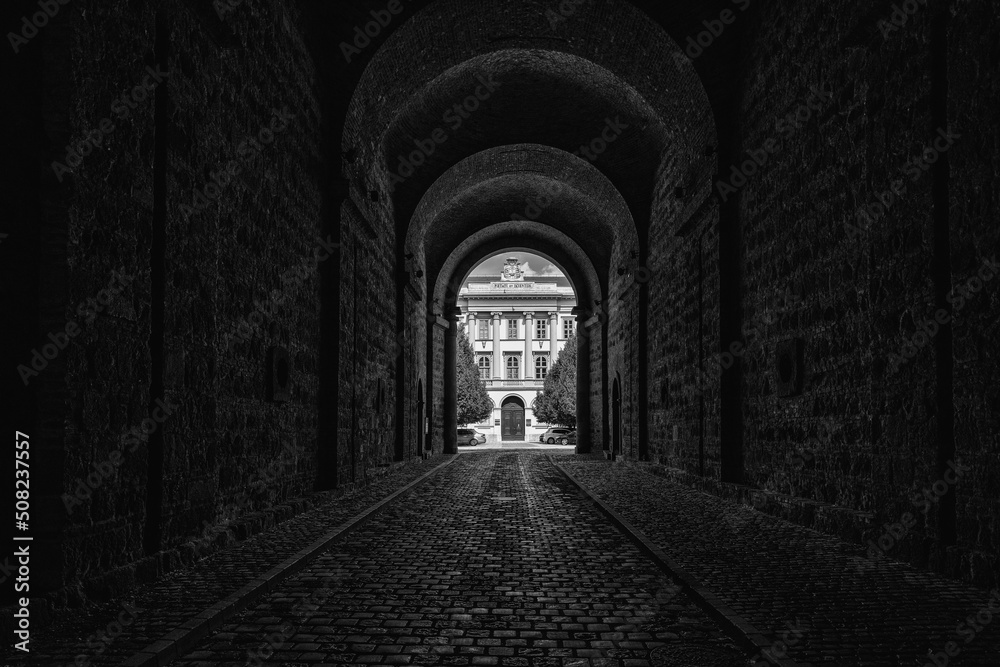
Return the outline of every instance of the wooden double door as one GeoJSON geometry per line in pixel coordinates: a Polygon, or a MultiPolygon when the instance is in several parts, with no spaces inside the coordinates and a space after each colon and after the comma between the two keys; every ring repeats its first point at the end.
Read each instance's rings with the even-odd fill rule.
{"type": "Polygon", "coordinates": [[[507,398],[501,406],[501,423],[502,429],[501,436],[503,441],[523,441],[525,438],[525,408],[523,403],[519,399],[513,398],[507,398]]]}

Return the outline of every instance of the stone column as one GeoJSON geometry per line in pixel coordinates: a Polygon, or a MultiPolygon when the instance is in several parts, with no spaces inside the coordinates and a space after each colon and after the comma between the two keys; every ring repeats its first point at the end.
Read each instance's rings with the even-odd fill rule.
{"type": "Polygon", "coordinates": [[[533,378],[532,353],[533,318],[534,312],[524,312],[525,340],[524,350],[525,350],[523,363],[522,378],[526,380],[533,378]]]}
{"type": "Polygon", "coordinates": [[[559,334],[558,327],[559,321],[558,316],[558,312],[549,312],[549,328],[550,347],[549,366],[551,366],[556,360],[558,352],[558,342],[559,334]]]}
{"type": "Polygon", "coordinates": [[[502,358],[500,333],[501,329],[501,312],[492,312],[493,322],[493,379],[503,378],[502,358]]]}
{"type": "Polygon", "coordinates": [[[588,311],[577,309],[573,312],[577,315],[577,392],[576,396],[577,418],[577,453],[590,453],[592,449],[592,443],[590,421],[591,416],[590,403],[590,339],[589,332],[586,327],[586,322],[590,315],[588,311]]]}
{"type": "Polygon", "coordinates": [[[458,453],[457,444],[457,339],[459,314],[457,310],[446,314],[449,325],[445,334],[444,357],[444,394],[443,437],[445,454],[454,454],[458,453]]]}

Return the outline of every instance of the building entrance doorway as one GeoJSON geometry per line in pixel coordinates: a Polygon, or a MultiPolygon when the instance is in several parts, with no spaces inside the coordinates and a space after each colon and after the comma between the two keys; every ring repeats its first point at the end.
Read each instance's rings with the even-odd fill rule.
{"type": "Polygon", "coordinates": [[[504,400],[501,408],[502,418],[501,422],[502,428],[502,432],[501,437],[503,441],[523,441],[525,438],[525,423],[524,419],[525,411],[525,407],[522,401],[515,397],[510,397],[504,400]]]}

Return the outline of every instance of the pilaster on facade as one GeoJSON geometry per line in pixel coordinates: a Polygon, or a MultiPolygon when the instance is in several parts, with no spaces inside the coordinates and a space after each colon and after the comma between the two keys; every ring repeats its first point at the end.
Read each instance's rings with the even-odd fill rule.
{"type": "Polygon", "coordinates": [[[493,376],[495,380],[504,377],[504,370],[502,366],[502,353],[500,333],[502,311],[492,311],[493,339],[493,376]]]}
{"type": "Polygon", "coordinates": [[[524,351],[524,362],[522,365],[522,379],[528,379],[531,377],[529,367],[532,360],[532,352],[531,345],[533,329],[533,322],[534,314],[531,310],[523,312],[525,324],[524,351]]]}
{"type": "Polygon", "coordinates": [[[495,407],[491,420],[475,426],[496,439],[534,439],[549,426],[534,421],[532,403],[544,386],[544,378],[559,353],[562,320],[570,315],[570,310],[576,303],[574,293],[565,278],[530,280],[518,272],[516,258],[508,258],[508,265],[500,279],[472,279],[460,292],[460,303],[469,315],[470,326],[476,331],[475,345],[480,372],[495,407]],[[524,427],[516,434],[506,432],[509,424],[520,423],[524,427]],[[492,331],[483,326],[483,321],[488,321],[492,331]]]}

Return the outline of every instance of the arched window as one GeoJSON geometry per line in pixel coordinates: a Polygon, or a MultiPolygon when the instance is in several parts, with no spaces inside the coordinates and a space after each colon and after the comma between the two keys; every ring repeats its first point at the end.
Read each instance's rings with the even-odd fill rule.
{"type": "Polygon", "coordinates": [[[506,360],[507,379],[520,379],[519,368],[519,357],[515,355],[509,355],[506,360]]]}
{"type": "Polygon", "coordinates": [[[547,374],[548,364],[548,357],[545,355],[537,355],[535,358],[535,378],[544,380],[547,374]]]}
{"type": "Polygon", "coordinates": [[[483,379],[491,379],[491,357],[488,355],[480,355],[478,361],[478,365],[480,373],[480,377],[483,379]]]}

